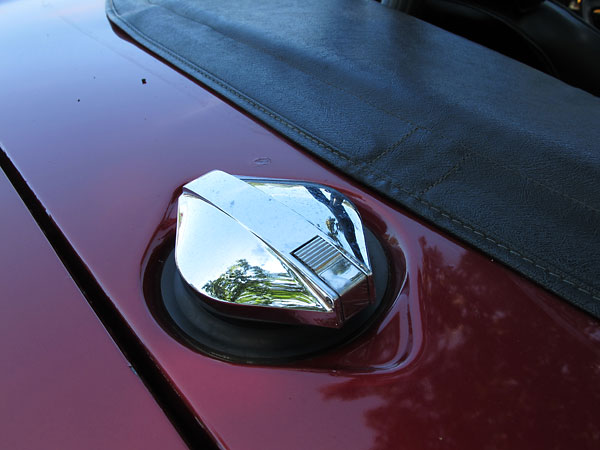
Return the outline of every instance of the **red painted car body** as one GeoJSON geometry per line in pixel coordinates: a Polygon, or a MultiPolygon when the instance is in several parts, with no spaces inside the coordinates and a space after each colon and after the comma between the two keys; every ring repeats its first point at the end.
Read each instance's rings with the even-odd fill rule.
{"type": "MultiPolygon", "coordinates": [[[[379,448],[384,449],[599,448],[600,431],[600,323],[476,251],[458,243],[316,160],[121,36],[106,20],[103,2],[48,1],[40,2],[0,2],[0,45],[3,68],[0,74],[0,147],[104,292],[107,301],[114,305],[187,408],[187,413],[200,421],[219,446],[230,448],[379,448]],[[394,271],[393,294],[386,311],[356,340],[319,356],[278,367],[258,367],[217,360],[189,348],[164,330],[152,309],[152,293],[143,285],[147,271],[155,262],[156,252],[174,233],[174,204],[183,184],[215,168],[239,175],[307,180],[329,185],[350,197],[388,251],[394,271]]],[[[62,352],[61,344],[46,340],[51,351],[62,352]]],[[[22,400],[34,401],[40,393],[33,391],[22,400]]],[[[60,295],[49,290],[48,302],[60,295]]],[[[19,282],[5,277],[3,285],[19,282]]],[[[22,423],[21,434],[32,424],[22,423]]]]}
{"type": "Polygon", "coordinates": [[[123,448],[174,449],[185,448],[184,443],[140,380],[136,376],[92,311],[4,174],[0,174],[0,198],[4,218],[0,223],[0,283],[2,290],[0,305],[0,353],[2,357],[0,416],[0,447],[5,449],[64,448],[83,448],[90,449],[123,448]]]}

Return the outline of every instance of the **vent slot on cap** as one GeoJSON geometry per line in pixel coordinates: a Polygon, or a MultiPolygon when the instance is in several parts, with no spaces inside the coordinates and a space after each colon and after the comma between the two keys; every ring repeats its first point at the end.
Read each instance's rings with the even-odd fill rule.
{"type": "Polygon", "coordinates": [[[339,251],[332,245],[320,237],[318,236],[293,252],[294,256],[316,273],[318,273],[328,266],[333,264],[337,258],[344,258],[339,251]]]}

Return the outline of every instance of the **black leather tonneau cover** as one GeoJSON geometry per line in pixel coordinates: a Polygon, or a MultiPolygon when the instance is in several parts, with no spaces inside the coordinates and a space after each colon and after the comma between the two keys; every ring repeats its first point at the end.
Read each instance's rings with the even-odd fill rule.
{"type": "Polygon", "coordinates": [[[600,100],[528,67],[423,22],[384,7],[372,0],[237,0],[107,0],[108,17],[134,39],[342,171],[508,265],[598,317],[600,311],[600,100]]]}

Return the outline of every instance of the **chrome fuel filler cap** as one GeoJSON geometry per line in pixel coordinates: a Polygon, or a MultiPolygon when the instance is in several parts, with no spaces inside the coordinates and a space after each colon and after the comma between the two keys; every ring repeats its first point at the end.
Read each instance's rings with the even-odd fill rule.
{"type": "Polygon", "coordinates": [[[351,317],[373,302],[375,297],[373,278],[361,219],[355,207],[345,196],[331,188],[316,184],[296,181],[236,177],[221,171],[213,171],[185,185],[178,202],[175,264],[182,279],[206,307],[222,315],[249,320],[339,328],[351,317]]]}

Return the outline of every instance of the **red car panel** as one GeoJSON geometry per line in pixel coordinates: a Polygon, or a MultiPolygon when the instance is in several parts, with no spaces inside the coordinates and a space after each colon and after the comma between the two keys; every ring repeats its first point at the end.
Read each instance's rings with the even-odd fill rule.
{"type": "Polygon", "coordinates": [[[4,150],[88,268],[190,407],[190,413],[198,417],[221,445],[232,448],[404,448],[408,449],[555,448],[597,448],[600,437],[600,323],[475,251],[452,240],[312,158],[168,66],[117,35],[107,21],[101,1],[82,4],[67,0],[45,6],[16,3],[2,5],[0,47],[9,71],[3,71],[0,139],[4,150]],[[356,341],[321,356],[282,367],[243,366],[213,359],[183,345],[161,328],[149,308],[142,281],[155,249],[171,236],[174,228],[173,206],[182,184],[213,169],[249,176],[301,179],[329,185],[349,196],[388,249],[395,268],[406,266],[406,282],[396,279],[397,290],[386,313],[356,341]]]}
{"type": "Polygon", "coordinates": [[[0,354],[3,361],[0,379],[0,447],[6,449],[92,449],[125,448],[170,449],[185,448],[183,441],[112,341],[90,308],[5,176],[0,173],[0,199],[4,216],[0,224],[0,284],[2,288],[0,307],[0,354]]]}

